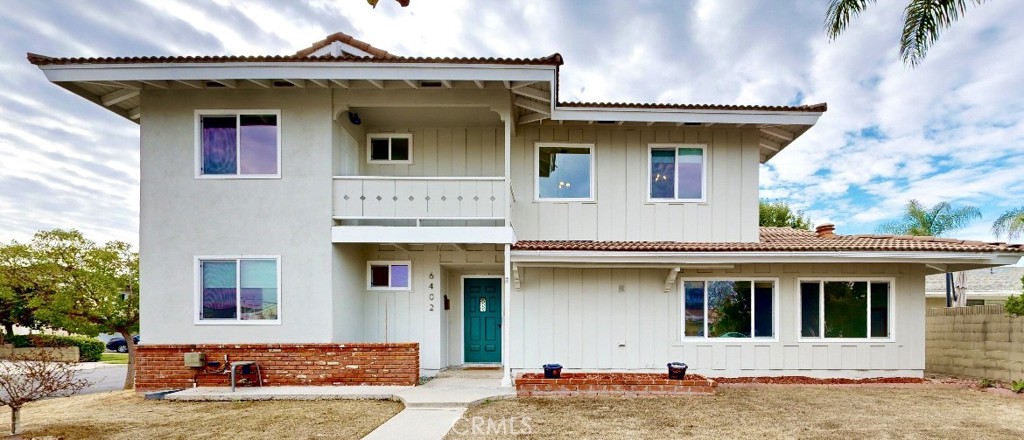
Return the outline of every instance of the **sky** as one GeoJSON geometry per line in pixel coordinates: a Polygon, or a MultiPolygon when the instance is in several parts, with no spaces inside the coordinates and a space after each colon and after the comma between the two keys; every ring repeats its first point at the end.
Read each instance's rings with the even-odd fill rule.
{"type": "Polygon", "coordinates": [[[137,245],[139,202],[139,126],[47,82],[41,72],[25,60],[25,52],[61,56],[221,55],[290,54],[338,30],[399,55],[537,57],[559,52],[565,60],[560,79],[562,100],[748,104],[809,104],[827,101],[829,109],[814,127],[761,168],[761,196],[785,201],[809,215],[814,223],[834,222],[840,234],[872,233],[878,224],[896,218],[910,198],[931,205],[941,201],[978,206],[984,218],[953,234],[960,238],[991,240],[990,226],[1000,213],[1024,204],[1024,57],[1018,56],[1024,37],[1013,25],[1024,22],[1024,8],[1011,1],[995,1],[973,8],[943,34],[920,68],[907,68],[897,56],[903,1],[879,2],[853,22],[846,33],[831,43],[822,28],[827,1],[795,0],[627,0],[412,0],[408,9],[386,0],[373,9],[363,0],[218,0],[102,1],[0,0],[0,241],[27,240],[34,231],[58,227],[79,229],[95,241],[123,240],[137,245]]]}

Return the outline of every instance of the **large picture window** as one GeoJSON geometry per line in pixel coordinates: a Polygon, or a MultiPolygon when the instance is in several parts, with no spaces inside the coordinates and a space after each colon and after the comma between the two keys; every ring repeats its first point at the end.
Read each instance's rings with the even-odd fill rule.
{"type": "Polygon", "coordinates": [[[230,178],[235,177],[279,177],[280,147],[279,112],[274,110],[234,111],[221,111],[205,110],[197,112],[198,136],[197,147],[198,175],[202,177],[230,178]]]}
{"type": "Polygon", "coordinates": [[[717,338],[775,338],[776,284],[774,280],[683,280],[683,337],[688,338],[696,337],[717,338]]]}
{"type": "Polygon", "coordinates": [[[702,145],[679,145],[651,144],[649,152],[649,200],[654,201],[683,201],[700,202],[705,200],[706,186],[706,147],[702,145]]]}
{"type": "Polygon", "coordinates": [[[245,257],[239,258],[203,257],[197,259],[199,284],[198,301],[198,321],[202,323],[271,323],[279,321],[280,286],[279,281],[279,259],[275,257],[245,257]]]}
{"type": "Polygon", "coordinates": [[[833,281],[829,280],[800,280],[800,291],[801,338],[867,339],[872,338],[881,338],[886,339],[891,337],[891,326],[892,282],[888,280],[833,281]]]}
{"type": "Polygon", "coordinates": [[[594,172],[593,145],[589,144],[555,143],[537,143],[536,148],[536,199],[547,201],[593,201],[593,184],[594,172]]]}

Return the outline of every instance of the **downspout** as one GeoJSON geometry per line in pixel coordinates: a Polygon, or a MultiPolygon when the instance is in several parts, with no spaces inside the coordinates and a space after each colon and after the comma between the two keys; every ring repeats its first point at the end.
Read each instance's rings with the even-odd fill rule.
{"type": "Polygon", "coordinates": [[[945,273],[946,285],[946,307],[949,308],[953,306],[953,294],[952,290],[953,280],[953,274],[949,272],[945,273]]]}

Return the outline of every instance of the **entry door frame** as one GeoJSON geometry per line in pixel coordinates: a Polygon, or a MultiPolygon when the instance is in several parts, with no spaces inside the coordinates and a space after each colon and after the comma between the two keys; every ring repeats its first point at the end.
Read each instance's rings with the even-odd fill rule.
{"type": "MultiPolygon", "coordinates": [[[[460,333],[461,359],[461,365],[467,365],[466,359],[465,335],[465,316],[468,306],[465,300],[466,291],[465,286],[466,279],[497,279],[499,282],[502,301],[504,300],[504,284],[502,275],[461,275],[460,280],[460,301],[462,304],[462,312],[459,317],[460,325],[462,329],[460,333]]],[[[504,318],[506,312],[504,309],[504,303],[503,306],[499,330],[502,346],[500,363],[503,367],[505,363],[504,354],[504,349],[505,343],[503,330],[505,325],[504,318]]],[[[488,365],[492,365],[489,363],[471,363],[473,364],[488,365]]]]}

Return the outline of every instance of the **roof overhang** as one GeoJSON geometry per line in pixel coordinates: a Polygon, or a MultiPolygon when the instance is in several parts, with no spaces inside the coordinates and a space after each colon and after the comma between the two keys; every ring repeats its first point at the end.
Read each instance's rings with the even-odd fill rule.
{"type": "Polygon", "coordinates": [[[1015,263],[1021,258],[1021,254],[930,252],[862,252],[840,251],[792,252],[642,252],[544,251],[512,250],[510,256],[512,262],[524,267],[535,265],[550,265],[554,263],[599,265],[604,264],[620,265],[625,264],[643,266],[731,264],[784,263],[857,263],[918,264],[925,265],[927,273],[935,273],[1001,266],[1015,263]]]}
{"type": "Polygon", "coordinates": [[[557,66],[538,64],[439,63],[318,61],[312,62],[152,63],[43,64],[39,66],[48,80],[84,98],[132,120],[140,119],[141,91],[147,89],[174,89],[193,90],[210,88],[267,89],[282,87],[313,88],[419,89],[426,82],[433,82],[445,89],[508,90],[523,95],[515,103],[531,107],[542,106],[539,116],[550,118],[550,110],[544,109],[544,101],[553,102],[553,87],[557,74],[557,66]]]}
{"type": "Polygon", "coordinates": [[[294,78],[304,79],[395,80],[440,80],[541,81],[553,81],[556,66],[543,65],[407,63],[283,62],[239,63],[160,63],[39,65],[50,82],[96,81],[207,80],[287,79],[294,78]]]}

